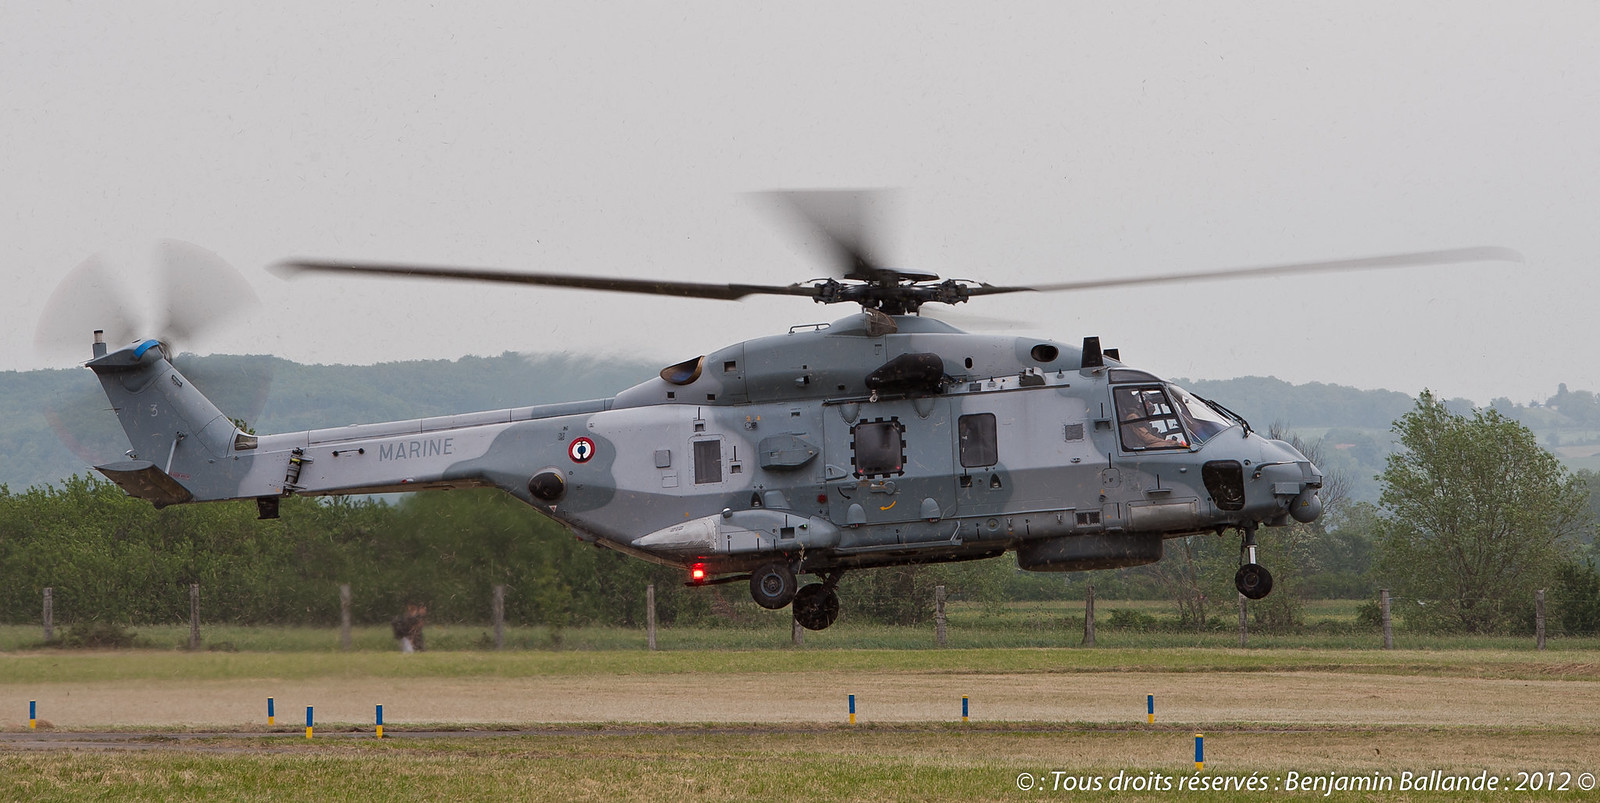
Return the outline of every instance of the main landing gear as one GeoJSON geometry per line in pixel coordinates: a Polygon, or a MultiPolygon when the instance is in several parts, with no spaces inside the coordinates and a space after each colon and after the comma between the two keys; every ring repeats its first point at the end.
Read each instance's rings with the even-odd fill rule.
{"type": "Polygon", "coordinates": [[[825,629],[836,621],[840,612],[840,604],[835,590],[842,571],[829,572],[823,582],[808,584],[800,589],[793,602],[793,615],[796,622],[806,629],[817,631],[825,629]]]}
{"type": "Polygon", "coordinates": [[[837,620],[840,610],[836,588],[842,571],[834,571],[827,574],[822,582],[811,583],[798,588],[795,574],[787,563],[776,562],[762,565],[751,574],[750,583],[752,597],[758,605],[775,611],[793,603],[793,616],[802,627],[812,630],[824,630],[837,620]]]}
{"type": "Polygon", "coordinates": [[[1257,556],[1256,528],[1252,526],[1242,528],[1241,560],[1242,564],[1236,573],[1235,582],[1237,590],[1248,599],[1257,600],[1264,598],[1271,592],[1273,585],[1272,576],[1267,569],[1256,562],[1257,556]]]}

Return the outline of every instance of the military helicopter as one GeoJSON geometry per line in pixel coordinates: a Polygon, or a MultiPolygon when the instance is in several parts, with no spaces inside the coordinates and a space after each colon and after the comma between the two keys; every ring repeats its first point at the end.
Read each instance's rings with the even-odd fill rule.
{"type": "Polygon", "coordinates": [[[611,398],[266,435],[244,432],[173,367],[164,344],[151,338],[111,350],[97,331],[90,361],[133,447],[124,460],[96,467],[130,494],[157,505],[254,498],[261,518],[275,518],[282,497],[493,487],[510,493],[594,544],[684,570],[691,585],[748,581],[752,599],[769,610],[790,606],[800,626],[823,630],[839,617],[838,584],[848,570],[993,558],[1012,550],[1024,570],[1062,572],[1133,566],[1160,560],[1165,539],[1237,530],[1242,538],[1238,591],[1256,600],[1271,592],[1272,576],[1256,559],[1257,530],[1320,516],[1322,472],[1289,443],[1264,436],[1227,408],[1126,363],[1092,336],[1076,347],[1044,339],[967,333],[919,312],[922,307],[1009,293],[1518,258],[1503,248],[1473,248],[1324,262],[1025,286],[1000,286],[886,266],[872,252],[860,228],[861,194],[833,190],[780,196],[836,257],[834,276],[782,286],[702,283],[296,259],[276,266],[279,272],[482,281],[725,300],[765,294],[860,306],[860,311],[829,323],[797,326],[673,364],[611,398]]]}

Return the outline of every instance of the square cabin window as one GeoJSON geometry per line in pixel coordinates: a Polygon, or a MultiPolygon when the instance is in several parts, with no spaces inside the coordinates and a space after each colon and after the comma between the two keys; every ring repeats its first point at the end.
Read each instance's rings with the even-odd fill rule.
{"type": "Polygon", "coordinates": [[[721,446],[721,440],[704,440],[693,442],[693,455],[695,483],[699,484],[718,483],[722,481],[721,446]]]}
{"type": "Polygon", "coordinates": [[[958,419],[958,432],[960,459],[961,465],[968,468],[993,466],[998,463],[996,416],[990,413],[963,415],[958,419]]]}
{"type": "Polygon", "coordinates": [[[903,427],[896,419],[886,421],[862,422],[853,429],[854,441],[854,459],[857,475],[867,477],[904,474],[904,450],[903,427]]]}

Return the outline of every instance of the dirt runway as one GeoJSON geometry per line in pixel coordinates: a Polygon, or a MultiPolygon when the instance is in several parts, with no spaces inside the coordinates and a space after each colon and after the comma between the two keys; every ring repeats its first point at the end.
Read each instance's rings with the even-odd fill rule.
{"type": "Polygon", "coordinates": [[[1600,682],[1576,680],[1511,680],[1300,672],[1264,673],[1117,673],[1029,674],[800,672],[770,674],[551,676],[520,678],[189,681],[183,680],[0,686],[0,727],[26,730],[27,700],[38,700],[39,718],[61,729],[157,726],[225,728],[266,724],[266,698],[274,697],[278,725],[303,726],[306,706],[313,706],[317,724],[371,724],[375,705],[384,705],[386,725],[589,723],[837,723],[847,720],[847,695],[855,694],[859,723],[959,721],[962,695],[968,695],[972,720],[1119,723],[1144,723],[1147,695],[1154,694],[1158,723],[1216,723],[1556,727],[1600,731],[1600,682]]]}

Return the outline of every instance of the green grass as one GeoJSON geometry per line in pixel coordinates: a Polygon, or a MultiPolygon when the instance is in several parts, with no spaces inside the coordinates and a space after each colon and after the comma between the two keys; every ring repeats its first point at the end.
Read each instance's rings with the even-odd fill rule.
{"type": "MultiPolygon", "coordinates": [[[[1056,771],[1105,783],[1116,776],[1195,778],[1190,725],[976,722],[862,726],[713,724],[537,725],[528,732],[428,735],[393,727],[382,742],[330,722],[309,742],[292,726],[285,733],[199,738],[178,727],[137,729],[157,734],[78,746],[16,748],[0,738],[0,800],[396,799],[668,800],[1040,800],[1075,796],[1047,786],[1020,792],[1016,777],[1026,771],[1038,782],[1056,771]]],[[[933,649],[932,628],[898,628],[845,622],[792,647],[786,618],[774,616],[751,627],[664,628],[659,652],[646,651],[641,629],[570,628],[555,634],[539,626],[509,629],[510,651],[480,649],[487,627],[429,626],[430,651],[402,657],[385,627],[358,627],[352,653],[339,650],[337,628],[204,628],[205,643],[231,642],[232,651],[183,651],[187,627],[137,627],[150,647],[128,650],[21,649],[39,641],[37,627],[0,627],[0,691],[22,693],[52,683],[146,682],[180,688],[206,680],[353,678],[471,678],[664,674],[771,674],[775,688],[785,688],[784,674],[802,672],[1029,674],[1273,672],[1316,671],[1382,676],[1600,681],[1600,640],[1553,639],[1549,651],[1535,651],[1531,638],[1478,639],[1401,636],[1399,650],[1380,650],[1375,633],[1352,636],[1358,648],[1327,647],[1328,636],[1252,637],[1250,649],[1237,649],[1236,634],[1119,633],[1101,626],[1097,649],[1078,646],[1082,631],[1051,622],[1081,612],[1081,604],[1013,603],[1002,609],[952,605],[949,649],[933,649]]],[[[1600,765],[1600,734],[1581,729],[1474,726],[1255,726],[1210,723],[1206,727],[1207,776],[1283,778],[1287,773],[1396,776],[1435,768],[1466,773],[1548,769],[1594,772],[1600,765]]],[[[1265,801],[1292,798],[1354,800],[1368,795],[1207,792],[1118,792],[1116,800],[1265,801]]],[[[1308,618],[1354,622],[1357,602],[1315,604],[1308,618]]],[[[1584,795],[1573,791],[1480,795],[1477,799],[1574,800],[1584,795]]],[[[1120,608],[1164,616],[1164,604],[1099,602],[1100,617],[1120,608]]],[[[1473,796],[1441,792],[1405,795],[1410,800],[1457,800],[1473,796]]]]}
{"type": "MultiPolygon", "coordinates": [[[[650,728],[587,732],[559,728],[530,734],[465,738],[320,738],[312,742],[297,737],[229,738],[144,742],[134,752],[75,752],[67,750],[0,752],[1,796],[18,800],[369,799],[691,800],[1038,800],[1077,796],[1051,788],[1056,773],[1109,785],[1116,778],[1164,779],[1174,785],[1196,777],[1190,732],[1161,728],[1104,729],[1055,726],[779,728],[774,730],[650,728]],[[1016,787],[1022,773],[1046,784],[1024,793],[1016,787]]],[[[1322,798],[1322,794],[1270,792],[1288,773],[1386,775],[1437,768],[1470,775],[1485,770],[1504,776],[1525,768],[1489,752],[1476,756],[1470,747],[1516,739],[1541,751],[1553,766],[1588,769],[1595,750],[1560,732],[1523,733],[1484,728],[1442,734],[1424,729],[1323,730],[1263,733],[1223,730],[1208,732],[1206,777],[1262,778],[1270,790],[1262,793],[1124,792],[1114,798],[1137,801],[1188,799],[1235,801],[1322,798]]],[[[1580,799],[1581,792],[1510,793],[1518,801],[1580,799]]],[[[1474,798],[1453,792],[1406,795],[1414,801],[1474,798]]],[[[1334,800],[1371,798],[1335,794],[1334,800]]]]}
{"type": "Polygon", "coordinates": [[[824,672],[920,672],[996,674],[1045,673],[1162,672],[1178,673],[1319,671],[1460,677],[1600,680],[1600,662],[1591,650],[1453,650],[1273,650],[1137,648],[1065,649],[985,648],[953,650],[816,650],[797,661],[767,650],[643,651],[430,652],[406,656],[395,653],[191,653],[172,651],[40,651],[0,656],[0,686],[66,682],[274,679],[341,678],[451,678],[568,675],[702,674],[824,672]]]}
{"type": "MultiPolygon", "coordinates": [[[[948,647],[955,649],[986,649],[1080,647],[1083,634],[1083,605],[1079,602],[1016,602],[1000,605],[953,603],[948,608],[948,647]]],[[[1200,633],[1172,628],[1172,605],[1159,601],[1100,601],[1096,604],[1098,648],[1237,648],[1238,636],[1233,619],[1223,614],[1217,627],[1200,633]],[[1110,623],[1119,610],[1150,615],[1167,624],[1156,631],[1121,630],[1110,623]]],[[[1298,633],[1249,633],[1249,649],[1375,649],[1382,646],[1381,634],[1357,626],[1357,612],[1362,600],[1309,601],[1305,607],[1306,626],[1298,633]]],[[[668,651],[793,649],[788,611],[763,612],[752,623],[738,626],[662,627],[658,634],[658,649],[668,651]]],[[[206,625],[202,629],[202,650],[221,652],[341,652],[338,628],[206,625]]],[[[513,651],[621,651],[646,649],[644,628],[519,626],[506,628],[506,648],[513,651]]],[[[839,649],[935,649],[933,626],[900,627],[853,621],[847,617],[826,631],[805,633],[804,649],[809,651],[839,649]]],[[[1533,650],[1532,636],[1445,636],[1410,633],[1401,626],[1395,632],[1396,648],[1426,650],[1533,650]]],[[[430,651],[486,651],[492,648],[491,630],[485,625],[432,624],[425,631],[430,651]]],[[[179,650],[187,648],[187,624],[134,626],[141,648],[179,650]]],[[[395,652],[397,646],[387,625],[354,627],[351,645],[356,652],[395,652]]],[[[0,651],[34,650],[44,641],[41,628],[33,626],[0,626],[0,651]]],[[[1600,638],[1557,638],[1548,640],[1551,650],[1600,649],[1600,638]]]]}

